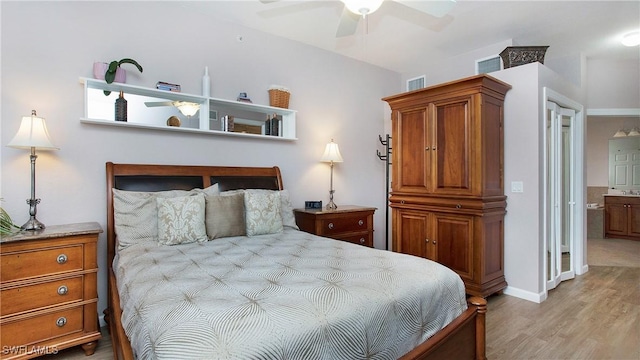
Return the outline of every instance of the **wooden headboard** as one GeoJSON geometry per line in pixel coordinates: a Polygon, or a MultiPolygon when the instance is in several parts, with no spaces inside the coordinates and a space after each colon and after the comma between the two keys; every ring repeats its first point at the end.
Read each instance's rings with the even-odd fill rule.
{"type": "Polygon", "coordinates": [[[107,230],[108,252],[108,266],[111,266],[115,255],[116,239],[114,221],[113,194],[112,188],[133,191],[143,191],[190,190],[194,188],[204,188],[217,183],[221,191],[240,189],[262,189],[279,190],[283,189],[281,174],[278,167],[235,167],[213,166],[161,165],[135,164],[116,164],[108,161],[106,165],[107,187],[107,230]]]}

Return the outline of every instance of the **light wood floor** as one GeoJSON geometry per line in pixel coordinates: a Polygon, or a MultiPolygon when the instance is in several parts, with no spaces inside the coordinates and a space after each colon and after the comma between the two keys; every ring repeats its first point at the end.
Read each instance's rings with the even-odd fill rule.
{"type": "MultiPolygon", "coordinates": [[[[608,359],[623,360],[640,360],[640,267],[590,265],[586,274],[564,282],[551,292],[545,302],[538,304],[506,295],[493,296],[488,299],[487,328],[487,357],[492,360],[541,359],[588,359],[595,360],[608,359]]],[[[86,358],[80,347],[64,350],[51,359],[86,360],[104,360],[112,358],[111,343],[108,333],[103,329],[103,336],[94,355],[86,358]]],[[[630,251],[640,257],[640,242],[634,242],[630,251]]],[[[607,260],[599,256],[598,263],[607,265],[607,260]]]]}

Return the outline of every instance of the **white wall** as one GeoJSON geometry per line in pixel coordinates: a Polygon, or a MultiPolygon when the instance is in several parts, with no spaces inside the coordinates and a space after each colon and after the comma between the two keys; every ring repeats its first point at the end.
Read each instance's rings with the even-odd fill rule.
{"type": "Polygon", "coordinates": [[[587,59],[587,75],[588,89],[587,104],[589,109],[640,109],[640,65],[638,60],[620,60],[600,59],[587,59]]]}
{"type": "MultiPolygon", "coordinates": [[[[378,134],[385,134],[385,108],[380,98],[401,91],[399,74],[349,59],[305,45],[251,30],[216,18],[213,2],[1,2],[1,61],[2,81],[0,195],[4,200],[2,205],[20,225],[29,218],[25,199],[30,197],[28,152],[6,147],[18,129],[20,117],[35,109],[45,118],[52,140],[61,150],[39,153],[37,164],[37,197],[43,199],[38,208],[38,219],[48,225],[89,221],[97,221],[106,229],[105,162],[258,166],[280,166],[284,184],[291,191],[294,207],[302,207],[304,200],[328,200],[329,166],[318,161],[327,142],[332,138],[339,144],[345,162],[335,166],[335,203],[375,206],[375,246],[384,249],[385,168],[374,152],[379,149],[378,134]],[[248,92],[254,103],[268,104],[267,88],[273,83],[289,87],[292,93],[290,108],[297,110],[297,141],[286,142],[106,127],[79,123],[83,112],[83,88],[77,78],[91,76],[92,62],[116,60],[126,57],[135,58],[144,68],[142,75],[128,65],[128,83],[152,88],[158,80],[182,84],[182,92],[199,94],[204,67],[209,66],[212,97],[235,99],[239,91],[248,92]]],[[[103,233],[99,241],[99,310],[106,308],[106,240],[103,233]]]]}

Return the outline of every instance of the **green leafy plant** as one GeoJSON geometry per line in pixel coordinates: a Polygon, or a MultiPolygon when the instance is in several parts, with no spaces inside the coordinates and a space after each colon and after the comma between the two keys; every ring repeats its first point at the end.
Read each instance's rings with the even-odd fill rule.
{"type": "Polygon", "coordinates": [[[20,228],[18,225],[14,224],[11,218],[7,212],[1,207],[0,208],[0,235],[6,235],[11,234],[18,231],[20,228]]]}
{"type": "MultiPolygon", "coordinates": [[[[121,65],[126,63],[134,65],[142,74],[143,70],[142,66],[136,61],[132,59],[128,58],[124,58],[116,62],[115,60],[110,62],[105,73],[104,79],[107,84],[112,84],[115,79],[117,70],[121,65]]],[[[112,92],[105,89],[104,94],[108,96],[112,92]]]]}

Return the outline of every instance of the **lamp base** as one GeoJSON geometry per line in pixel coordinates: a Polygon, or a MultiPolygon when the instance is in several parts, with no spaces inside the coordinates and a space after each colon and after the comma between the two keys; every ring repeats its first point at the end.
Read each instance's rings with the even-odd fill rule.
{"type": "Polygon", "coordinates": [[[332,201],[334,200],[330,200],[328,204],[326,205],[326,209],[329,210],[335,210],[337,209],[337,205],[332,201]]]}
{"type": "Polygon", "coordinates": [[[21,226],[21,230],[31,231],[35,231],[44,229],[45,225],[36,219],[33,215],[25,224],[21,226]]]}

